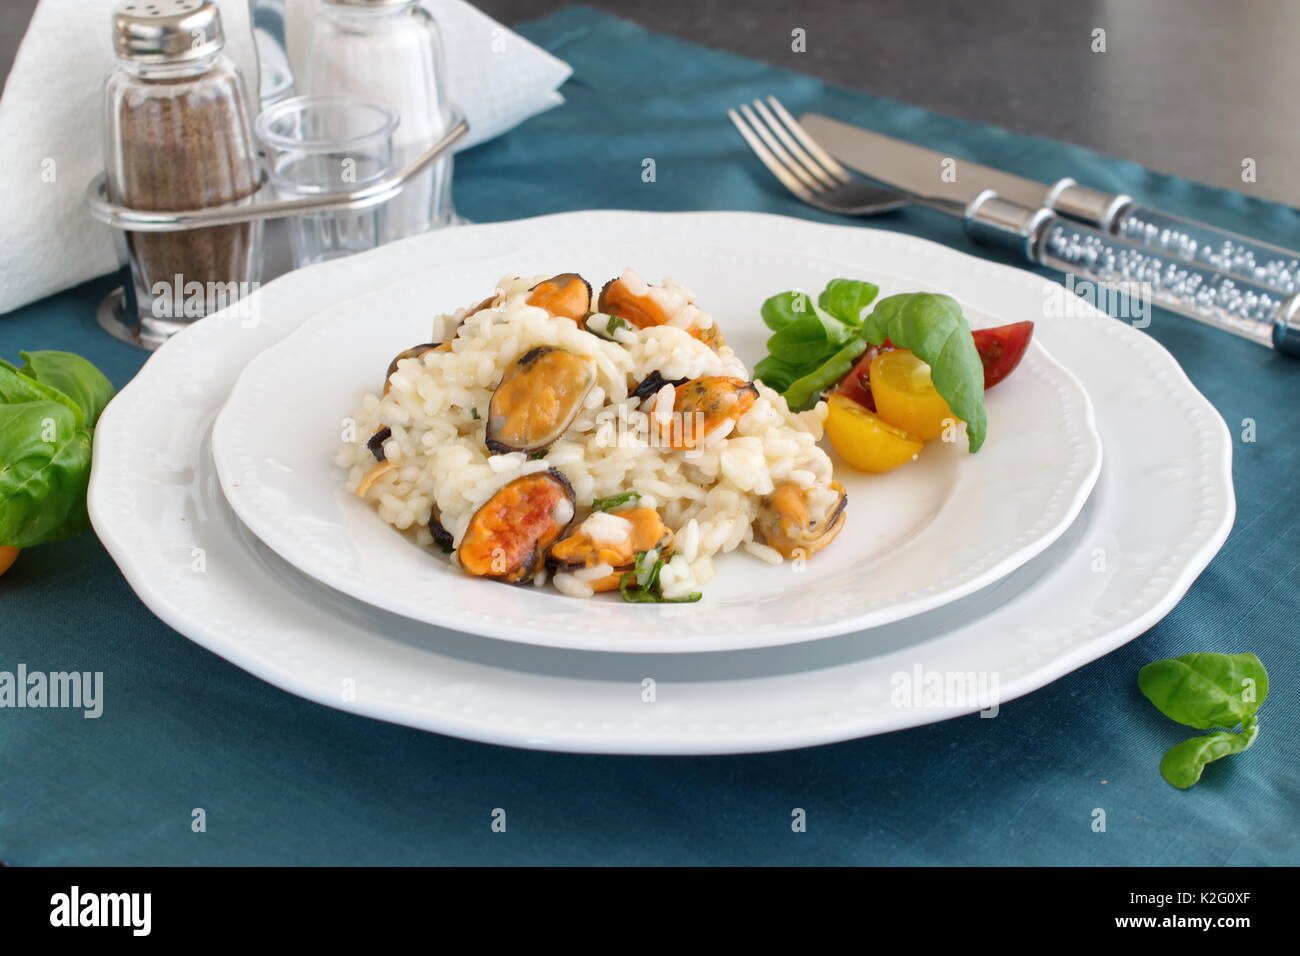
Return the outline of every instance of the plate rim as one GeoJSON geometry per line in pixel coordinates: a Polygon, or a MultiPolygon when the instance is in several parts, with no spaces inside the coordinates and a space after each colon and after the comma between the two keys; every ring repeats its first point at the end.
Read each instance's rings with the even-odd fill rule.
{"type": "MultiPolygon", "coordinates": [[[[286,672],[218,625],[188,613],[183,598],[150,577],[144,560],[130,551],[130,509],[112,499],[114,483],[142,481],[130,471],[116,471],[102,442],[96,442],[89,502],[93,525],[131,587],[151,611],[188,638],[275,686],[324,705],[392,722],[481,741],[525,748],[592,753],[688,754],[749,753],[817,745],[926,724],[973,712],[974,706],[925,711],[898,710],[885,719],[878,715],[783,730],[734,733],[723,736],[670,731],[636,736],[613,736],[601,728],[568,727],[543,733],[514,731],[476,719],[387,704],[381,700],[360,699],[349,704],[298,674],[286,672]],[[119,529],[114,523],[119,514],[128,521],[119,529]]],[[[1227,538],[1237,511],[1232,484],[1232,444],[1226,423],[1163,345],[1129,327],[1121,333],[1134,350],[1144,351],[1149,362],[1162,368],[1208,419],[1207,458],[1213,459],[1204,476],[1215,494],[1215,519],[1161,590],[1140,611],[1024,674],[1013,684],[1002,688],[1004,702],[1035,690],[1123,645],[1164,616],[1176,605],[1227,538]]],[[[866,227],[834,225],[753,212],[651,213],[609,210],[565,213],[482,227],[499,229],[560,219],[566,222],[611,215],[647,218],[719,218],[748,220],[757,228],[834,231],[847,238],[851,233],[883,233],[866,227]]],[[[1047,278],[1007,265],[983,260],[929,239],[886,232],[889,240],[911,246],[918,254],[958,266],[966,259],[1010,281],[1060,288],[1047,278]]],[[[151,357],[105,413],[100,425],[108,435],[116,432],[127,405],[120,396],[144,392],[179,347],[170,342],[151,357]]],[[[213,317],[177,337],[176,342],[197,342],[231,317],[213,317]]],[[[1104,322],[1117,321],[1089,306],[1083,311],[1104,322]]],[[[345,262],[365,260],[369,253],[345,262]]]]}
{"type": "MultiPolygon", "coordinates": [[[[262,350],[245,365],[218,412],[211,437],[211,452],[226,501],[246,528],[284,560],[306,576],[359,601],[422,623],[514,643],[562,649],[637,654],[711,653],[798,644],[890,624],[939,608],[994,584],[1041,554],[1072,525],[1095,487],[1105,456],[1091,399],[1079,379],[1039,341],[1030,342],[1050,382],[1070,396],[1064,400],[1077,427],[1079,465],[1070,461],[1066,474],[1057,477],[1051,493],[1068,492],[1051,523],[1029,541],[977,573],[957,572],[957,584],[933,583],[922,596],[891,599],[889,603],[814,626],[800,625],[798,630],[745,631],[744,638],[722,629],[669,641],[651,636],[609,638],[592,628],[570,630],[571,621],[550,625],[455,612],[441,613],[427,605],[405,602],[400,608],[387,605],[393,591],[371,580],[350,575],[343,568],[311,560],[270,514],[266,514],[244,484],[240,461],[251,460],[240,440],[238,414],[246,417],[257,387],[271,376],[268,367],[283,363],[284,357],[303,350],[304,340],[322,338],[328,330],[352,324],[348,315],[398,285],[418,284],[423,276],[442,268],[437,266],[378,288],[372,288],[314,314],[282,338],[262,350]]],[[[581,614],[581,605],[575,604],[573,614],[581,614]]]]}

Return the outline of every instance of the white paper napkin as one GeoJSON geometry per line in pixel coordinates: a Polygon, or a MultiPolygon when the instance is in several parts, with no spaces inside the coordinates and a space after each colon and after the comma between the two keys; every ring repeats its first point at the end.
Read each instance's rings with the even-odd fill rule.
{"type": "MultiPolygon", "coordinates": [[[[108,228],[91,220],[84,208],[85,188],[102,170],[102,81],[114,62],[111,38],[111,12],[119,0],[40,0],[0,99],[0,308],[0,314],[67,287],[114,270],[119,264],[108,228]]],[[[564,102],[557,89],[570,75],[571,67],[461,0],[423,0],[441,26],[447,61],[447,82],[451,100],[469,120],[472,129],[461,149],[499,135],[525,119],[564,102]]],[[[218,0],[226,35],[226,51],[243,71],[250,91],[258,88],[248,0],[218,0]]]]}

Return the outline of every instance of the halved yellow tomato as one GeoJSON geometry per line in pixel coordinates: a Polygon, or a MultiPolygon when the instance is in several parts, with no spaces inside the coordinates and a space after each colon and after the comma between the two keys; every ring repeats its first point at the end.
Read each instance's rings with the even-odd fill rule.
{"type": "Polygon", "coordinates": [[[0,546],[0,574],[5,573],[15,561],[19,553],[19,549],[12,546],[0,546]]]}
{"type": "Polygon", "coordinates": [[[866,472],[879,473],[891,470],[914,459],[924,447],[922,440],[902,429],[894,427],[844,395],[833,394],[828,397],[828,412],[824,431],[838,454],[853,467],[866,472]]]}
{"type": "Polygon", "coordinates": [[[941,436],[948,424],[956,423],[956,419],[945,400],[934,387],[930,374],[930,367],[908,350],[896,349],[883,352],[872,361],[869,371],[869,377],[878,415],[881,419],[922,439],[933,439],[941,436]]]}

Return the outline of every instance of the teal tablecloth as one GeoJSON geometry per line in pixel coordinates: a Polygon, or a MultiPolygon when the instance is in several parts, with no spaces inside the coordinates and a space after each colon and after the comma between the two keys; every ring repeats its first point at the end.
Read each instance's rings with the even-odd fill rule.
{"type": "MultiPolygon", "coordinates": [[[[1255,419],[1257,440],[1234,448],[1239,515],[1229,542],[1172,615],[1130,645],[1003,709],[998,720],[962,719],[890,735],[796,752],[711,758],[595,757],[517,751],[441,737],[327,709],[273,689],[171,631],[143,608],[93,535],[29,551],[0,583],[0,670],[104,670],[108,690],[101,720],[70,711],[0,710],[0,859],[12,864],[452,863],[1275,864],[1300,862],[1300,736],[1296,732],[1297,622],[1300,618],[1300,364],[1166,313],[1157,313],[1148,332],[1170,348],[1238,435],[1243,418],[1255,419]],[[1157,759],[1186,732],[1154,711],[1135,689],[1135,672],[1149,660],[1195,650],[1256,651],[1274,679],[1254,749],[1211,766],[1196,789],[1177,792],[1157,776],[1157,759]],[[493,807],[510,808],[508,834],[490,832],[493,807]],[[792,807],[808,810],[807,833],[791,833],[792,807]],[[207,809],[207,833],[190,832],[193,807],[207,809]],[[1096,807],[1107,810],[1107,832],[1089,827],[1096,807]]],[[[727,106],[773,92],[795,112],[810,108],[1046,181],[1064,175],[1278,242],[1297,242],[1297,211],[1145,171],[1137,165],[827,87],[814,79],[666,38],[591,11],[573,8],[531,24],[522,32],[575,66],[565,105],[458,159],[455,197],[462,213],[476,220],[501,220],[578,208],[749,209],[831,220],[793,201],[757,166],[722,113],[727,106]],[[657,182],[641,181],[645,157],[656,159],[657,182]]],[[[0,318],[0,356],[35,347],[80,350],[123,386],[145,357],[99,332],[92,314],[109,280],[99,280],[0,318]]],[[[937,213],[913,211],[874,222],[987,256],[937,213]]]]}

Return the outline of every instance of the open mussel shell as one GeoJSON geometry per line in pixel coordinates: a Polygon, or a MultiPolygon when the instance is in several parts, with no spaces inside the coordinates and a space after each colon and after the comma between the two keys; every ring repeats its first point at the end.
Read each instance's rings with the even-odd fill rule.
{"type": "Polygon", "coordinates": [[[531,289],[529,295],[525,301],[527,305],[543,308],[552,316],[570,319],[581,326],[583,321],[592,311],[592,289],[589,283],[575,272],[558,275],[539,283],[531,289]]]}
{"type": "Polygon", "coordinates": [[[548,565],[555,570],[572,572],[607,564],[613,569],[611,574],[588,582],[595,591],[612,590],[617,587],[622,574],[633,569],[637,554],[657,549],[663,560],[671,553],[674,535],[654,508],[633,508],[610,514],[595,512],[553,545],[548,555],[548,565]]]}
{"type": "Polygon", "coordinates": [[[434,504],[428,524],[428,528],[436,544],[446,553],[451,553],[454,546],[454,536],[442,525],[440,509],[434,504]]]}
{"type": "Polygon", "coordinates": [[[681,449],[693,449],[715,430],[729,421],[737,421],[752,408],[758,396],[757,388],[750,382],[727,376],[707,376],[686,381],[676,387],[673,421],[661,425],[670,447],[681,449]]]}
{"type": "Polygon", "coordinates": [[[596,380],[596,366],[590,359],[565,350],[548,346],[539,346],[524,353],[508,366],[489,403],[486,431],[486,445],[492,452],[502,454],[516,451],[532,453],[544,450],[557,440],[576,418],[596,380]]]}
{"type": "Polygon", "coordinates": [[[398,354],[390,363],[386,373],[382,394],[387,395],[391,387],[390,377],[398,370],[398,363],[406,359],[418,358],[428,352],[439,350],[446,350],[450,348],[450,343],[425,343],[405,350],[398,354]]]}
{"type": "Polygon", "coordinates": [[[778,484],[770,495],[766,496],[760,504],[754,525],[766,543],[787,558],[808,557],[825,547],[838,535],[846,520],[847,495],[837,481],[829,486],[839,495],[834,503],[819,516],[811,512],[806,491],[795,482],[787,481],[778,484]]]}
{"type": "Polygon", "coordinates": [[[457,554],[460,565],[468,574],[513,583],[529,581],[542,569],[547,551],[565,533],[575,514],[574,490],[561,472],[552,469],[519,477],[506,484],[475,512],[462,538],[457,554]]]}

